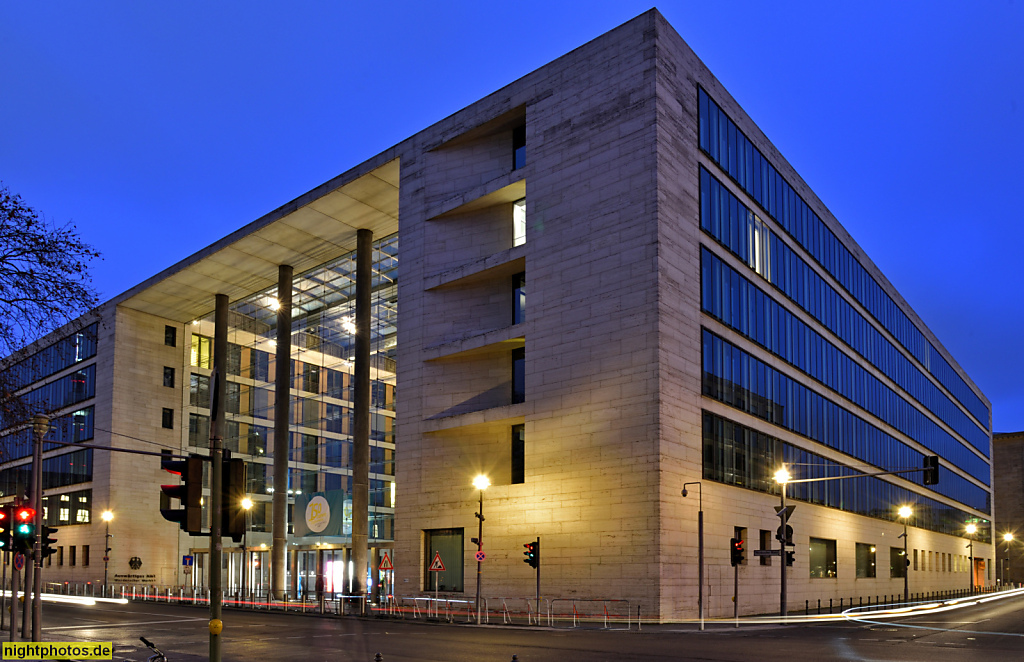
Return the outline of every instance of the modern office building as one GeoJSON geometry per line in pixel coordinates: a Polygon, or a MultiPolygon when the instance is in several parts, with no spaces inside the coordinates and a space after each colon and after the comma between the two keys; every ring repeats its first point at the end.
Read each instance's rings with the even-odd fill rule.
{"type": "Polygon", "coordinates": [[[998,468],[994,472],[993,493],[999,508],[999,525],[995,532],[996,551],[997,555],[996,564],[999,580],[1005,583],[1024,584],[1024,431],[1011,433],[993,433],[993,466],[998,468]]]}
{"type": "MultiPolygon", "coordinates": [[[[780,558],[753,556],[754,550],[778,548],[775,471],[785,464],[795,480],[917,468],[929,454],[940,456],[939,483],[925,486],[921,472],[788,485],[795,560],[789,571],[789,605],[802,608],[805,600],[902,594],[907,560],[912,593],[993,582],[991,416],[986,398],[818,198],[658,12],[652,10],[503,88],[234,233],[102,306],[77,336],[55,334],[29,350],[40,357],[62,342],[76,348],[69,357],[25,378],[26,388],[55,388],[68,396],[51,409],[70,420],[59,434],[119,447],[205,452],[214,295],[231,298],[227,445],[250,462],[251,552],[270,542],[267,487],[275,451],[271,414],[278,267],[295,268],[289,458],[297,534],[311,534],[301,512],[311,493],[349,496],[352,257],[357,229],[372,229],[376,241],[370,547],[390,551],[397,595],[433,592],[470,599],[478,589],[489,600],[534,597],[536,575],[523,561],[524,544],[539,539],[542,598],[623,600],[646,618],[670,620],[698,614],[698,509],[704,519],[704,602],[708,616],[731,615],[734,572],[738,574],[740,612],[767,613],[780,607],[780,558]],[[729,564],[731,538],[745,541],[745,560],[735,569],[729,564]],[[911,506],[906,562],[898,507],[911,506]],[[483,562],[475,568],[481,504],[483,562]],[[482,493],[472,482],[480,474],[491,483],[482,493]]],[[[112,509],[112,576],[167,585],[197,581],[206,541],[181,535],[159,517],[159,458],[80,450],[48,450],[48,497],[77,505],[46,511],[61,528],[66,560],[48,576],[101,578],[102,510],[112,509]],[[197,558],[191,577],[179,565],[183,554],[197,558]]],[[[288,583],[301,592],[325,554],[329,578],[344,579],[351,529],[329,536],[291,535],[288,583]]],[[[265,584],[266,553],[246,580],[265,584]]],[[[8,489],[17,489],[19,458],[7,464],[8,489]]],[[[228,554],[228,573],[238,578],[242,555],[228,554]]]]}

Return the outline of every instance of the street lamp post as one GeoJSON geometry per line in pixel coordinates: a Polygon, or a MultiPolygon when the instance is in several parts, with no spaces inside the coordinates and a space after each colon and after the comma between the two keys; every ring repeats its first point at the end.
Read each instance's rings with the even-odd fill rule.
{"type": "Polygon", "coordinates": [[[104,596],[106,593],[108,582],[108,573],[109,555],[111,550],[110,541],[111,535],[109,531],[110,522],[113,518],[113,513],[109,510],[105,510],[101,515],[102,520],[105,522],[105,546],[103,559],[104,561],[104,571],[103,594],[104,596]]]}
{"type": "Polygon", "coordinates": [[[1014,538],[1013,534],[1010,531],[1003,534],[1003,539],[1005,543],[1005,562],[1002,575],[1002,580],[1004,585],[1009,584],[1008,576],[1010,564],[1010,545],[1014,538]]]}
{"type": "Polygon", "coordinates": [[[704,613],[703,588],[704,558],[704,533],[701,482],[692,482],[684,483],[681,494],[685,498],[688,493],[686,487],[689,485],[696,485],[698,489],[699,508],[698,513],[698,609],[701,631],[705,630],[704,613]]]}
{"type": "Polygon", "coordinates": [[[483,510],[483,495],[484,491],[490,484],[489,479],[483,475],[478,475],[473,481],[474,487],[479,490],[479,510],[476,514],[478,521],[478,533],[477,542],[478,546],[477,563],[476,604],[476,624],[481,624],[481,585],[482,563],[480,558],[482,551],[482,526],[484,521],[483,510]]]}
{"type": "Polygon", "coordinates": [[[912,516],[912,509],[908,506],[901,506],[898,512],[899,516],[903,521],[903,526],[904,530],[902,535],[904,551],[904,603],[909,602],[909,567],[908,544],[908,530],[907,526],[909,518],[912,516]]]}
{"type": "Polygon", "coordinates": [[[247,599],[246,591],[247,585],[247,579],[249,572],[250,565],[247,544],[247,534],[249,527],[249,513],[254,503],[250,498],[246,497],[241,501],[241,505],[245,512],[245,527],[243,531],[242,552],[243,552],[242,575],[241,587],[243,602],[247,599]]]}
{"type": "Polygon", "coordinates": [[[966,527],[966,532],[970,537],[970,541],[967,546],[969,549],[969,576],[971,593],[973,593],[975,588],[974,573],[973,544],[973,537],[977,530],[976,524],[970,522],[966,527]]]}
{"type": "MultiPolygon", "coordinates": [[[[784,539],[780,541],[780,617],[786,618],[788,609],[787,600],[786,544],[784,539]]],[[[785,532],[786,520],[785,516],[786,512],[786,485],[791,477],[784,464],[774,475],[774,479],[780,486],[780,518],[782,522],[781,529],[785,532]]]]}

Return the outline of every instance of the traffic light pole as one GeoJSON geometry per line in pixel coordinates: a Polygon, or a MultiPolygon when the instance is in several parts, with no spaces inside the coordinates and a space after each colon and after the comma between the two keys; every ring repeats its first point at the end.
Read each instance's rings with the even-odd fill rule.
{"type": "MultiPolygon", "coordinates": [[[[214,346],[214,368],[215,382],[211,396],[211,507],[211,534],[209,579],[210,589],[209,658],[211,662],[221,662],[221,657],[222,573],[221,561],[222,553],[222,493],[223,471],[223,435],[226,392],[226,368],[228,313],[228,296],[223,294],[216,294],[214,346]]],[[[282,445],[280,440],[275,438],[275,454],[282,445]]]]}
{"type": "MultiPolygon", "coordinates": [[[[781,571],[780,575],[781,579],[780,592],[780,617],[785,619],[787,615],[787,572],[785,535],[782,535],[780,542],[780,563],[781,571]]],[[[780,528],[784,531],[787,523],[785,515],[786,513],[786,482],[780,483],[780,517],[782,524],[780,528]]]]}
{"type": "Polygon", "coordinates": [[[36,535],[33,550],[33,589],[32,612],[32,642],[41,642],[41,629],[42,613],[41,606],[42,538],[44,534],[42,526],[42,461],[43,439],[50,426],[50,418],[45,415],[36,415],[33,419],[33,428],[35,439],[33,450],[33,501],[32,505],[35,510],[34,522],[36,535]]]}

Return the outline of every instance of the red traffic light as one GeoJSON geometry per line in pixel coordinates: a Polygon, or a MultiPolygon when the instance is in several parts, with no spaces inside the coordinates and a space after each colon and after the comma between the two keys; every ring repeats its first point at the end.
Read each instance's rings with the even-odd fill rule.
{"type": "Polygon", "coordinates": [[[30,507],[24,506],[18,508],[15,512],[15,518],[21,523],[33,521],[35,517],[36,511],[30,507]]]}

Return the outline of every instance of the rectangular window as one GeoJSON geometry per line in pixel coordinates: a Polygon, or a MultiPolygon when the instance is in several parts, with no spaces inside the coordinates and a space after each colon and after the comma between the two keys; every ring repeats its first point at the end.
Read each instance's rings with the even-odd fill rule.
{"type": "Polygon", "coordinates": [[[165,366],[163,369],[163,386],[173,388],[175,385],[175,368],[165,366]]]}
{"type": "Polygon", "coordinates": [[[69,547],[69,565],[73,567],[76,566],[77,557],[76,552],[76,546],[73,545],[69,547]]]}
{"type": "Polygon", "coordinates": [[[58,562],[58,566],[64,566],[64,546],[58,546],[57,551],[58,562]]]}
{"type": "Polygon", "coordinates": [[[162,427],[166,429],[173,429],[174,415],[174,410],[170,408],[162,408],[162,427]]]}
{"type": "Polygon", "coordinates": [[[435,590],[457,592],[464,592],[464,574],[463,570],[464,542],[464,529],[460,528],[444,529],[425,530],[424,562],[426,580],[424,590],[435,590]],[[444,571],[430,570],[438,555],[444,567],[444,571]]]}
{"type": "Polygon", "coordinates": [[[82,563],[83,567],[88,567],[90,562],[90,545],[82,545],[82,563]]]}
{"type": "Polygon", "coordinates": [[[513,276],[515,287],[513,297],[513,324],[519,324],[525,321],[526,290],[525,285],[525,273],[520,273],[513,276]]]}
{"type": "Polygon", "coordinates": [[[856,543],[856,578],[872,578],[876,577],[876,546],[864,543],[856,543]]]}
{"type": "Polygon", "coordinates": [[[209,408],[210,404],[210,395],[209,391],[210,383],[210,378],[206,376],[193,373],[190,376],[190,405],[202,408],[209,408]]]}
{"type": "Polygon", "coordinates": [[[198,334],[193,334],[191,340],[191,366],[208,369],[212,368],[212,339],[198,334]]]}
{"type": "Polygon", "coordinates": [[[821,539],[810,537],[809,554],[810,578],[837,578],[836,540],[821,539]]]}
{"type": "Polygon", "coordinates": [[[526,128],[525,124],[513,129],[512,136],[513,160],[513,170],[524,167],[526,163],[526,128]]]}
{"type": "Polygon", "coordinates": [[[918,571],[919,567],[918,562],[918,549],[914,549],[913,554],[913,567],[914,571],[918,571]]]}
{"type": "MultiPolygon", "coordinates": [[[[772,545],[773,535],[771,531],[767,530],[760,530],[759,537],[759,550],[772,550],[772,545]]],[[[763,566],[771,566],[771,557],[761,556],[763,557],[759,557],[759,564],[763,566]]]]}
{"type": "Polygon", "coordinates": [[[511,453],[511,484],[521,484],[525,482],[525,426],[521,424],[512,426],[511,453]]]}
{"type": "Polygon", "coordinates": [[[176,327],[169,325],[165,325],[165,337],[164,341],[166,346],[175,347],[176,345],[176,327]]]}
{"type": "Polygon", "coordinates": [[[525,402],[525,348],[512,349],[512,386],[511,403],[514,404],[525,402]]]}
{"type": "Polygon", "coordinates": [[[516,201],[513,205],[513,247],[519,246],[526,243],[526,235],[527,231],[526,218],[526,203],[525,198],[516,201]]]}

